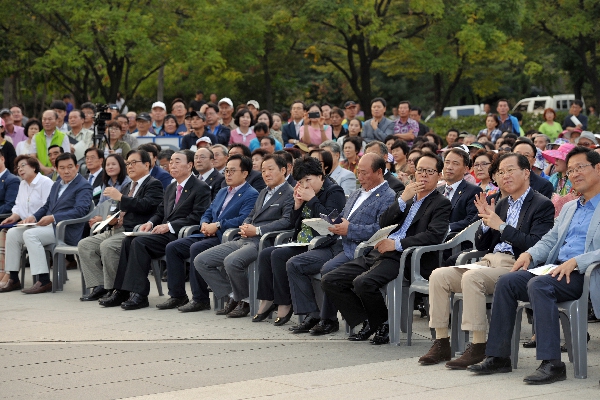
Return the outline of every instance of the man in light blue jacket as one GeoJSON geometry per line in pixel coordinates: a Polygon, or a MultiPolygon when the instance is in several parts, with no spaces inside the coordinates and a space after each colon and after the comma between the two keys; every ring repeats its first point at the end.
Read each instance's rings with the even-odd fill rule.
{"type": "MultiPolygon", "coordinates": [[[[487,374],[512,371],[510,357],[510,347],[518,301],[529,301],[532,306],[536,329],[536,357],[543,362],[534,373],[525,377],[524,382],[531,384],[547,384],[566,379],[566,366],[561,360],[559,315],[556,303],[580,299],[583,290],[586,269],[600,260],[600,154],[583,147],[577,147],[567,154],[567,174],[576,192],[582,193],[581,197],[565,205],[553,227],[538,243],[525,252],[517,259],[511,272],[500,278],[496,286],[492,309],[493,311],[486,351],[487,358],[480,364],[471,365],[467,369],[478,374],[487,374]],[[548,274],[538,276],[527,270],[540,265],[553,265],[558,266],[548,274]]],[[[600,287],[599,270],[594,270],[591,275],[590,292],[594,308],[600,311],[600,287]]]]}

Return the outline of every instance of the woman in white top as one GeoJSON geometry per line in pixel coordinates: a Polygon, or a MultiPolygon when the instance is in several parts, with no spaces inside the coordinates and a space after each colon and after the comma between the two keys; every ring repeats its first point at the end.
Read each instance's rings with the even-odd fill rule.
{"type": "MultiPolygon", "coordinates": [[[[15,159],[16,171],[22,180],[20,184],[15,204],[12,210],[12,215],[0,222],[0,225],[5,225],[14,224],[32,215],[45,204],[49,195],[54,182],[49,178],[40,173],[40,166],[38,160],[28,155],[20,155],[15,159]]],[[[11,275],[4,273],[5,249],[5,238],[7,229],[0,230],[0,288],[5,287],[11,275]]]]}
{"type": "Polygon", "coordinates": [[[25,135],[27,136],[27,139],[18,143],[16,147],[16,152],[17,156],[28,154],[32,154],[32,140],[35,134],[42,130],[43,128],[40,122],[36,119],[30,119],[27,123],[24,128],[25,135]]]}

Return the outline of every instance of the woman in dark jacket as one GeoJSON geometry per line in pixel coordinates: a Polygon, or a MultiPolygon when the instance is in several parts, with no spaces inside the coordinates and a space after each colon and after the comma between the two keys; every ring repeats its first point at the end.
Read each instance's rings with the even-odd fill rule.
{"type": "Polygon", "coordinates": [[[295,227],[293,241],[303,245],[286,247],[270,247],[263,250],[258,256],[259,278],[257,297],[261,300],[258,312],[253,318],[253,322],[260,322],[267,318],[269,314],[277,309],[278,318],[273,323],[277,326],[282,325],[289,321],[293,313],[291,297],[286,268],[286,262],[292,257],[307,251],[309,242],[319,234],[301,221],[305,219],[319,218],[321,214],[329,215],[334,209],[340,212],[344,208],[346,199],[343,189],[329,178],[325,176],[320,162],[314,158],[306,156],[302,159],[297,159],[294,164],[293,176],[297,183],[294,189],[294,198],[295,202],[291,218],[295,227]]]}

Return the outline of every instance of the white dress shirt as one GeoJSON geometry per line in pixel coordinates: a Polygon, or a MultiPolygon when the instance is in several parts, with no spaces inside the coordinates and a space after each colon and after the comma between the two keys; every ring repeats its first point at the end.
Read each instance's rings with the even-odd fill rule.
{"type": "Polygon", "coordinates": [[[17,214],[23,220],[34,213],[45,204],[49,195],[54,182],[49,178],[39,173],[37,175],[30,184],[23,180],[20,183],[19,190],[17,195],[16,202],[12,209],[12,213],[17,214]]]}
{"type": "Polygon", "coordinates": [[[363,190],[365,189],[360,189],[361,193],[354,204],[349,214],[348,215],[348,220],[354,212],[358,209],[367,198],[386,182],[385,179],[382,183],[368,191],[363,190]]]}

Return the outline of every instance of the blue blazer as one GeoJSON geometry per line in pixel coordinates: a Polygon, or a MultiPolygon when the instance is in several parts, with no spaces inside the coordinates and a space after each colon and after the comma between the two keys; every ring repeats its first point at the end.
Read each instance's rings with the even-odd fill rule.
{"type": "MultiPolygon", "coordinates": [[[[204,213],[200,221],[200,226],[204,223],[209,223],[220,222],[221,226],[217,231],[217,235],[220,241],[223,233],[228,229],[233,228],[238,228],[248,216],[254,207],[258,196],[258,192],[246,182],[237,192],[220,215],[219,214],[227,196],[228,187],[224,187],[218,192],[210,206],[204,213]]],[[[191,235],[191,237],[205,237],[203,233],[191,235]]]]}
{"type": "Polygon", "coordinates": [[[12,208],[14,207],[20,184],[19,178],[14,175],[7,170],[3,176],[0,180],[0,214],[12,213],[12,208]]]}
{"type": "Polygon", "coordinates": [[[165,191],[168,185],[173,181],[173,177],[167,172],[158,166],[156,164],[150,171],[150,175],[161,182],[163,186],[163,188],[165,191]]]}
{"type": "MultiPolygon", "coordinates": [[[[79,173],[71,182],[59,198],[58,193],[62,182],[55,182],[45,204],[37,211],[33,215],[38,222],[42,217],[49,215],[53,215],[55,220],[53,224],[54,228],[58,222],[65,220],[79,218],[83,217],[88,214],[92,201],[92,187],[79,173]]],[[[81,223],[68,226],[65,233],[65,243],[73,246],[77,245],[82,235],[85,223],[81,223]]]]}
{"type": "MultiPolygon", "coordinates": [[[[478,212],[474,202],[476,195],[483,191],[480,187],[463,180],[457,187],[456,192],[453,196],[451,201],[452,209],[450,219],[450,232],[459,232],[461,231],[472,223],[479,219],[478,212]]],[[[437,189],[443,194],[445,190],[445,186],[442,186],[437,189]]]]}

